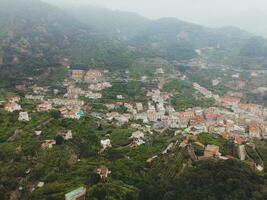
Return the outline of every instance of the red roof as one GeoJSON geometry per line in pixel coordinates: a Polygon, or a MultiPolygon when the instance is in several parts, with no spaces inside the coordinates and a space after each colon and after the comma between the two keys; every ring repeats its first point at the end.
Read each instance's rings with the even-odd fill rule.
{"type": "Polygon", "coordinates": [[[236,136],[234,142],[238,144],[242,144],[244,141],[245,140],[241,137],[236,136]]]}

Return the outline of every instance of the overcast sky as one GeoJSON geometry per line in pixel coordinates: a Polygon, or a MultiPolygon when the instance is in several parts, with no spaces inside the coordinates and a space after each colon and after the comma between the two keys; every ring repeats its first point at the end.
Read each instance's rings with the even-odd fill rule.
{"type": "Polygon", "coordinates": [[[264,25],[267,15],[267,0],[45,0],[52,2],[83,4],[87,4],[96,5],[108,8],[134,12],[153,19],[164,17],[176,17],[180,19],[208,26],[226,26],[231,25],[240,27],[260,34],[262,32],[267,35],[267,25],[264,25]]]}

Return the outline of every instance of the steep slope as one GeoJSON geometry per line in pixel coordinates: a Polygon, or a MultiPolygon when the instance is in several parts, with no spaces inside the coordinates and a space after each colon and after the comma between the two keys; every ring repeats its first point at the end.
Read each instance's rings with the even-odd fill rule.
{"type": "Polygon", "coordinates": [[[4,63],[8,64],[10,63],[17,64],[22,63],[26,60],[30,60],[39,59],[45,61],[49,60],[52,61],[56,61],[60,55],[64,54],[73,39],[75,35],[79,34],[83,28],[80,22],[74,20],[63,12],[56,8],[41,2],[32,0],[5,0],[1,2],[0,13],[0,24],[4,24],[1,27],[2,38],[1,45],[4,56],[4,63]]]}

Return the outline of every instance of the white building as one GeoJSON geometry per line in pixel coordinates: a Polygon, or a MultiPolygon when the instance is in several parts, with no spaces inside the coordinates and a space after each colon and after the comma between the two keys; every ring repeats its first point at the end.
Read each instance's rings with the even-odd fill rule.
{"type": "Polygon", "coordinates": [[[107,148],[112,147],[110,139],[104,139],[106,140],[102,140],[100,141],[101,147],[103,151],[107,148]]]}
{"type": "Polygon", "coordinates": [[[24,121],[25,122],[30,121],[30,120],[29,116],[27,112],[21,112],[20,111],[18,120],[20,121],[24,121]]]}

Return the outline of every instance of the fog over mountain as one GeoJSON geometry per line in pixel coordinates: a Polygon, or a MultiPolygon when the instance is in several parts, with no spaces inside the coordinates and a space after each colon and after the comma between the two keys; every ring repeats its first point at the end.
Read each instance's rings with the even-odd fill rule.
{"type": "Polygon", "coordinates": [[[149,18],[156,19],[164,17],[174,17],[191,22],[212,27],[231,26],[235,26],[246,30],[252,33],[267,37],[267,26],[259,22],[266,18],[267,2],[263,0],[203,0],[199,1],[195,0],[156,0],[158,1],[150,0],[44,0],[44,1],[55,4],[62,5],[72,4],[81,5],[88,4],[95,5],[112,9],[135,12],[149,18]]]}

